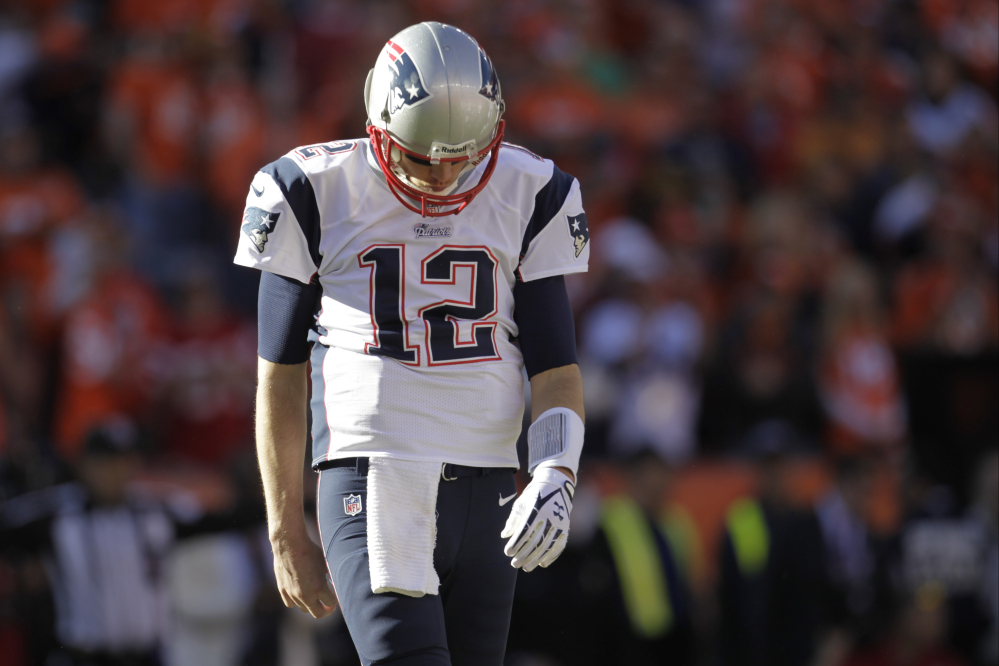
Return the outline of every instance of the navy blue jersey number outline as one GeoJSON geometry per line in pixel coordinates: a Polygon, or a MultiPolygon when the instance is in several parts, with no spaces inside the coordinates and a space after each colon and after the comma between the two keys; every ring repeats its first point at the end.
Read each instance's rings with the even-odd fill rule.
{"type": "Polygon", "coordinates": [[[418,315],[425,321],[429,366],[477,362],[500,359],[495,341],[497,322],[487,320],[497,312],[497,271],[499,262],[486,246],[465,246],[445,245],[422,261],[421,280],[423,284],[456,284],[456,268],[463,267],[472,271],[469,299],[465,301],[446,299],[421,308],[418,315]],[[462,342],[459,335],[459,320],[473,320],[471,341],[462,342]]]}
{"type": "MultiPolygon", "coordinates": [[[[487,247],[445,245],[421,261],[421,284],[455,285],[457,268],[471,269],[470,293],[467,301],[445,299],[420,308],[418,315],[424,322],[428,365],[437,366],[501,360],[495,339],[498,322],[487,320],[498,312],[497,275],[499,262],[487,247]],[[472,321],[470,341],[460,339],[459,321],[472,321]]],[[[408,322],[405,317],[405,244],[375,244],[364,249],[358,256],[359,267],[371,269],[369,281],[369,308],[374,334],[374,342],[365,343],[364,353],[392,358],[409,365],[421,365],[420,347],[409,345],[408,322]]]]}
{"type": "Polygon", "coordinates": [[[408,323],[404,317],[405,301],[405,246],[401,244],[376,244],[364,249],[357,257],[360,268],[370,267],[369,290],[369,308],[374,334],[375,343],[365,343],[364,353],[392,358],[409,365],[420,365],[420,347],[409,345],[408,323]]]}

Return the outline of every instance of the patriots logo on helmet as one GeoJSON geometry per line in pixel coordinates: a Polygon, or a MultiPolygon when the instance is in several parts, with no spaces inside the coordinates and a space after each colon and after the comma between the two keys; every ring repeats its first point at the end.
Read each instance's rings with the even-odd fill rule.
{"type": "Polygon", "coordinates": [[[497,74],[489,58],[484,51],[480,46],[479,55],[482,87],[478,92],[496,104],[500,97],[500,87],[497,74]]]}
{"type": "Polygon", "coordinates": [[[389,67],[393,73],[390,84],[388,106],[389,113],[394,114],[404,107],[417,104],[431,96],[424,85],[422,78],[411,56],[400,46],[389,40],[386,46],[386,52],[390,59],[389,67]]]}
{"type": "Polygon", "coordinates": [[[569,232],[573,240],[575,251],[575,257],[578,258],[589,241],[589,234],[585,212],[575,216],[567,216],[569,232]]]}
{"type": "Polygon", "coordinates": [[[280,212],[270,212],[254,207],[249,207],[244,211],[243,222],[241,229],[261,254],[268,240],[268,234],[273,232],[279,217],[280,212]]]}

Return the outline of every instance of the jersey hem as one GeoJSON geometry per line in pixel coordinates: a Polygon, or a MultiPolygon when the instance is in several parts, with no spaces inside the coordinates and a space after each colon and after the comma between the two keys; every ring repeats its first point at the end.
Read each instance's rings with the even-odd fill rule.
{"type": "Polygon", "coordinates": [[[339,459],[363,457],[368,458],[384,458],[404,460],[419,462],[436,462],[442,464],[453,464],[473,467],[494,468],[520,469],[519,461],[498,462],[492,461],[487,463],[470,459],[456,459],[442,460],[438,458],[427,456],[406,456],[383,451],[361,451],[344,451],[315,458],[311,461],[311,466],[314,470],[321,463],[339,459]]]}
{"type": "Polygon", "coordinates": [[[558,275],[566,275],[578,273],[583,273],[588,271],[588,263],[580,266],[561,267],[529,274],[525,274],[521,265],[518,271],[524,283],[558,275]]]}
{"type": "Polygon", "coordinates": [[[265,263],[248,258],[241,257],[237,255],[233,260],[234,264],[271,273],[293,279],[307,286],[311,282],[312,276],[316,274],[316,270],[310,273],[303,278],[297,271],[287,270],[283,267],[274,265],[273,260],[265,263]]]}

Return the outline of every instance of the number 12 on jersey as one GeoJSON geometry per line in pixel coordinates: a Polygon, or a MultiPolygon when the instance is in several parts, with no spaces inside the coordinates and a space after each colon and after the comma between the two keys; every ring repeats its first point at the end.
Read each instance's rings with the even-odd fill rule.
{"type": "MultiPolygon", "coordinates": [[[[457,268],[468,268],[471,272],[470,293],[467,301],[444,299],[420,308],[418,314],[424,323],[428,365],[444,365],[499,360],[495,339],[497,322],[487,320],[496,314],[498,261],[489,249],[483,246],[443,246],[421,261],[421,283],[425,285],[455,285],[457,268]],[[459,325],[462,321],[471,322],[471,339],[461,340],[459,325]]],[[[405,246],[401,244],[371,245],[358,255],[359,266],[371,269],[369,303],[375,342],[365,344],[365,353],[389,357],[410,365],[421,365],[420,347],[409,344],[408,322],[405,317],[405,246]]]]}

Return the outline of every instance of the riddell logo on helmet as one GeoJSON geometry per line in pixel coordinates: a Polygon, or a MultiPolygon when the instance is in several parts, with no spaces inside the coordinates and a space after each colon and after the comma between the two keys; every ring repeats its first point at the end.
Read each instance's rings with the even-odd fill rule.
{"type": "Polygon", "coordinates": [[[419,71],[410,55],[400,46],[389,40],[385,49],[390,61],[388,65],[392,73],[389,89],[388,110],[390,114],[394,114],[404,107],[416,105],[429,97],[429,93],[426,89],[419,71]]]}
{"type": "Polygon", "coordinates": [[[469,142],[460,146],[438,146],[437,149],[440,152],[447,154],[467,154],[469,146],[474,146],[474,142],[469,142]]]}

